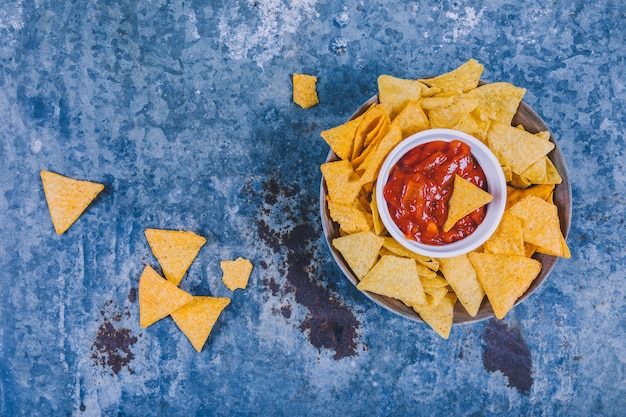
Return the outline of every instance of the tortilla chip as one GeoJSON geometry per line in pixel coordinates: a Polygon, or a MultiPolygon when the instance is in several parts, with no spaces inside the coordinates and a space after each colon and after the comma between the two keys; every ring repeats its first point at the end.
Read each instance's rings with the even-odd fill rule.
{"type": "Polygon", "coordinates": [[[433,78],[425,79],[421,79],[422,82],[432,88],[439,88],[443,92],[464,93],[477,87],[482,73],[484,69],[484,66],[474,59],[470,59],[459,67],[449,72],[433,78]]]}
{"type": "Polygon", "coordinates": [[[48,171],[42,170],[40,173],[44,191],[54,228],[57,234],[63,234],[77,220],[96,197],[104,188],[103,184],[96,183],[88,181],[74,179],[48,171]]]}
{"type": "Polygon", "coordinates": [[[521,219],[523,228],[524,240],[536,246],[538,252],[555,256],[566,257],[568,252],[564,248],[563,244],[564,240],[560,228],[560,223],[558,215],[558,209],[555,205],[535,196],[529,196],[517,203],[509,209],[511,214],[521,219]]]}
{"type": "Polygon", "coordinates": [[[391,255],[382,257],[357,285],[358,289],[383,295],[400,300],[408,306],[412,306],[418,304],[424,304],[426,301],[425,294],[417,270],[415,260],[391,255]]]}
{"type": "Polygon", "coordinates": [[[508,211],[505,211],[500,223],[494,233],[484,244],[484,251],[489,253],[525,255],[523,229],[521,220],[508,211]]]}
{"type": "Polygon", "coordinates": [[[328,207],[331,218],[340,225],[341,229],[348,233],[354,233],[373,230],[373,222],[371,214],[368,213],[352,205],[348,205],[334,202],[335,201],[328,201],[328,207]]]}
{"type": "Polygon", "coordinates": [[[535,162],[549,153],[555,147],[554,143],[542,139],[530,133],[502,123],[495,122],[491,124],[488,134],[488,143],[490,148],[499,161],[501,165],[510,167],[513,173],[518,175],[522,173],[535,162]]]}
{"type": "Polygon", "coordinates": [[[410,101],[415,101],[420,99],[428,89],[426,85],[419,81],[399,78],[387,75],[380,75],[378,79],[379,102],[387,109],[390,119],[393,119],[406,105],[410,101]]]}
{"type": "Polygon", "coordinates": [[[493,83],[485,84],[467,92],[466,97],[476,99],[483,115],[491,120],[510,125],[512,120],[525,93],[526,89],[518,87],[506,82],[495,82],[493,83]]]}
{"type": "Polygon", "coordinates": [[[407,103],[400,113],[393,119],[393,123],[397,123],[400,128],[402,137],[406,138],[421,131],[429,129],[431,126],[428,118],[418,101],[410,100],[407,103]]]}
{"type": "Polygon", "coordinates": [[[554,189],[554,184],[547,184],[543,185],[537,185],[529,188],[523,189],[517,189],[513,187],[507,186],[507,195],[506,210],[512,206],[516,203],[525,198],[532,195],[536,196],[548,202],[552,203],[552,197],[554,189]]]}
{"type": "Polygon", "coordinates": [[[440,336],[444,339],[448,339],[452,327],[454,308],[458,297],[453,293],[447,293],[439,303],[435,304],[430,296],[427,295],[427,303],[413,306],[413,308],[419,315],[422,319],[427,324],[440,336]]]}
{"type": "Polygon", "coordinates": [[[319,100],[317,94],[316,87],[317,77],[312,75],[292,73],[293,89],[293,101],[301,107],[305,109],[309,108],[318,104],[319,100]]]}
{"type": "Polygon", "coordinates": [[[235,260],[224,260],[219,263],[223,273],[222,281],[229,290],[233,291],[236,289],[245,289],[247,285],[253,266],[250,260],[239,257],[235,260]]]}
{"type": "Polygon", "coordinates": [[[542,266],[540,262],[534,259],[522,256],[480,253],[472,252],[468,256],[477,273],[478,278],[492,306],[495,316],[499,319],[503,319],[513,306],[519,297],[523,295],[540,272],[542,266]]]}
{"type": "Polygon", "coordinates": [[[325,180],[327,186],[329,199],[335,202],[343,204],[352,204],[359,194],[361,190],[360,178],[354,171],[350,162],[345,160],[337,160],[339,161],[328,162],[321,165],[320,168],[325,180]]]}
{"type": "Polygon", "coordinates": [[[380,131],[384,137],[384,135],[390,124],[390,119],[385,109],[379,104],[372,104],[362,115],[360,123],[355,133],[351,158],[353,160],[360,155],[366,145],[369,145],[380,131]]]}
{"type": "Polygon", "coordinates": [[[362,279],[374,265],[378,259],[379,253],[385,239],[371,232],[358,232],[360,233],[351,234],[337,238],[332,240],[332,246],[336,248],[342,255],[346,262],[358,279],[362,279]]]}
{"type": "Polygon", "coordinates": [[[362,117],[360,116],[343,124],[330,129],[324,130],[320,133],[321,136],[339,158],[348,160],[351,159],[353,143],[357,128],[358,128],[362,117]]]}
{"type": "Polygon", "coordinates": [[[428,110],[428,116],[431,128],[451,128],[457,125],[465,115],[467,115],[478,106],[478,100],[470,99],[464,96],[461,96],[454,99],[452,104],[444,107],[440,107],[428,110]]]}
{"type": "Polygon", "coordinates": [[[160,265],[165,278],[176,285],[178,285],[194,260],[202,247],[206,242],[205,238],[189,231],[185,231],[154,229],[147,228],[144,232],[153,253],[160,265]]]}
{"type": "Polygon", "coordinates": [[[217,320],[226,306],[232,301],[228,298],[223,298],[204,296],[194,296],[192,300],[177,310],[171,313],[171,315],[176,324],[189,340],[196,351],[200,353],[217,320]]]}
{"type": "Polygon", "coordinates": [[[402,134],[399,126],[392,124],[387,134],[381,141],[373,152],[357,169],[357,173],[362,172],[360,181],[362,185],[370,183],[376,180],[380,169],[385,159],[392,149],[402,141],[402,134]]]}
{"type": "Polygon", "coordinates": [[[415,259],[417,262],[432,271],[437,271],[439,267],[439,264],[437,260],[423,255],[417,254],[405,248],[393,238],[389,236],[384,236],[383,246],[391,252],[399,256],[411,258],[415,259]]]}
{"type": "Polygon", "coordinates": [[[478,187],[471,182],[455,174],[454,187],[448,203],[448,216],[442,230],[446,232],[452,228],[456,222],[479,208],[492,201],[492,195],[478,187]]]}
{"type": "Polygon", "coordinates": [[[479,281],[475,269],[466,254],[454,257],[440,259],[440,270],[464,307],[470,316],[475,317],[477,314],[485,295],[485,293],[479,281]]]}
{"type": "Polygon", "coordinates": [[[140,315],[140,326],[145,328],[151,325],[175,311],[192,300],[192,296],[169,281],[163,278],[150,266],[146,266],[143,271],[139,282],[138,295],[140,315]]]}

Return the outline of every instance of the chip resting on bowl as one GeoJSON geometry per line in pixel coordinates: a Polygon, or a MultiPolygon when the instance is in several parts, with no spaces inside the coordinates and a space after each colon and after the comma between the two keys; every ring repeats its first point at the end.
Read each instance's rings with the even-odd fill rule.
{"type": "Polygon", "coordinates": [[[457,221],[493,200],[493,197],[487,192],[478,187],[471,182],[463,178],[457,174],[455,174],[453,189],[451,196],[448,203],[448,216],[443,226],[443,231],[449,231],[457,221]]]}
{"type": "Polygon", "coordinates": [[[82,180],[73,179],[53,172],[42,170],[40,173],[45,195],[54,227],[57,234],[62,234],[69,229],[104,188],[103,184],[82,180]]]}

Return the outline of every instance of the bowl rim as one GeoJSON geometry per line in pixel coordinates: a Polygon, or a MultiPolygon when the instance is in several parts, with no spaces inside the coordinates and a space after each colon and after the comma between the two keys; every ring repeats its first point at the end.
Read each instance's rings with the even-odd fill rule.
{"type": "Polygon", "coordinates": [[[380,217],[387,230],[395,240],[408,250],[420,255],[438,258],[447,258],[466,254],[480,247],[496,230],[504,213],[506,202],[506,180],[501,166],[493,152],[480,140],[466,133],[454,129],[434,128],[415,133],[400,142],[388,155],[384,161],[378,174],[375,198],[380,217]],[[430,142],[437,141],[450,142],[454,140],[460,140],[470,146],[472,155],[483,170],[487,179],[488,191],[494,199],[488,204],[487,213],[483,221],[472,234],[458,241],[449,244],[439,245],[430,245],[414,241],[406,237],[398,227],[391,217],[388,207],[383,195],[383,185],[387,183],[391,170],[404,155],[416,147],[430,142]]]}

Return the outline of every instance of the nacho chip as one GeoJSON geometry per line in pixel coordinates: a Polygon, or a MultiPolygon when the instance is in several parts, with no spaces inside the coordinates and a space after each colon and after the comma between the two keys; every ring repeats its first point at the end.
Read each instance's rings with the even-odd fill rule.
{"type": "Polygon", "coordinates": [[[370,209],[372,214],[373,226],[373,231],[378,235],[382,235],[386,230],[384,225],[380,217],[376,198],[375,197],[376,193],[375,188],[372,192],[372,196],[370,204],[370,209]]]}
{"type": "Polygon", "coordinates": [[[477,273],[478,278],[491,304],[495,316],[499,319],[503,319],[513,306],[518,298],[523,295],[540,271],[542,266],[540,262],[534,259],[522,256],[480,253],[472,252],[468,256],[477,273]]]}
{"type": "Polygon", "coordinates": [[[374,265],[378,259],[379,253],[385,239],[371,232],[358,232],[360,233],[351,234],[337,238],[332,240],[332,246],[336,248],[341,254],[357,278],[362,279],[374,265]]]}
{"type": "Polygon", "coordinates": [[[457,221],[488,203],[493,199],[492,195],[478,187],[469,181],[455,174],[454,187],[448,203],[448,216],[442,230],[447,232],[452,228],[457,221]]]}
{"type": "Polygon", "coordinates": [[[477,87],[482,73],[484,69],[484,66],[474,59],[470,59],[459,67],[449,72],[433,78],[421,79],[420,81],[432,88],[439,88],[443,92],[464,93],[477,87]]]}
{"type": "Polygon", "coordinates": [[[413,308],[424,321],[427,324],[440,336],[444,339],[448,339],[451,329],[453,321],[454,307],[458,297],[453,293],[447,293],[440,302],[435,304],[432,298],[427,294],[427,303],[413,306],[413,308]]]}
{"type": "Polygon", "coordinates": [[[166,279],[177,285],[178,285],[194,260],[202,247],[206,242],[205,238],[189,231],[185,231],[154,229],[149,228],[144,231],[146,238],[155,257],[159,263],[166,279]]]}
{"type": "Polygon", "coordinates": [[[188,339],[197,352],[201,352],[202,349],[217,320],[226,306],[232,301],[228,298],[201,296],[194,296],[191,301],[170,314],[179,328],[188,339]]]}
{"type": "Polygon", "coordinates": [[[316,87],[317,77],[312,75],[292,73],[293,89],[293,101],[301,107],[305,109],[309,108],[318,104],[319,100],[317,94],[316,87]]]}
{"type": "Polygon", "coordinates": [[[523,255],[525,254],[524,245],[523,229],[521,220],[507,211],[505,211],[499,225],[493,234],[484,244],[484,251],[488,253],[523,255]]]}
{"type": "Polygon", "coordinates": [[[143,271],[139,281],[138,294],[140,317],[140,326],[145,328],[164,318],[192,300],[192,296],[179,288],[174,284],[163,278],[150,266],[146,266],[143,271]]]}
{"type": "Polygon", "coordinates": [[[536,196],[548,202],[552,203],[552,199],[554,188],[554,184],[547,184],[543,185],[537,185],[529,188],[523,189],[517,189],[513,187],[507,186],[507,195],[506,210],[512,206],[516,203],[525,198],[532,195],[536,196]]]}
{"type": "Polygon", "coordinates": [[[513,173],[518,175],[522,173],[535,162],[549,153],[554,147],[553,143],[542,139],[532,134],[509,125],[507,125],[497,122],[491,124],[488,134],[488,143],[490,148],[499,161],[501,165],[510,167],[513,173]]]}
{"type": "Polygon", "coordinates": [[[447,281],[470,316],[475,317],[477,314],[485,295],[483,288],[478,280],[476,272],[467,255],[461,255],[455,257],[440,259],[440,269],[447,281]]]}
{"type": "Polygon", "coordinates": [[[358,289],[383,295],[400,300],[408,306],[412,306],[418,304],[424,304],[426,301],[425,294],[417,270],[415,260],[390,255],[382,257],[357,285],[358,289]]]}
{"type": "Polygon", "coordinates": [[[341,229],[348,233],[354,233],[373,230],[373,222],[371,214],[359,209],[352,205],[343,204],[332,201],[328,201],[328,207],[331,219],[339,224],[341,229]]]}
{"type": "Polygon", "coordinates": [[[456,97],[450,105],[444,107],[440,107],[428,110],[428,117],[432,128],[451,128],[457,125],[465,115],[467,115],[477,107],[478,101],[474,99],[470,99],[461,95],[460,97],[456,97]]]}
{"type": "Polygon", "coordinates": [[[402,137],[406,138],[416,133],[430,128],[430,123],[426,114],[418,102],[410,99],[400,113],[393,119],[393,123],[397,123],[400,128],[402,137]]]}
{"type": "Polygon", "coordinates": [[[253,266],[250,260],[239,257],[235,260],[224,260],[219,263],[223,273],[222,281],[229,290],[233,291],[236,289],[245,289],[247,285],[253,266]]]}
{"type": "Polygon", "coordinates": [[[320,134],[336,155],[341,159],[345,159],[349,160],[351,157],[354,138],[362,116],[360,116],[343,124],[330,129],[323,130],[320,134]]]}
{"type": "Polygon", "coordinates": [[[489,122],[480,119],[480,117],[475,116],[476,112],[473,111],[467,114],[463,114],[457,122],[452,128],[452,129],[460,131],[468,134],[480,140],[486,144],[487,140],[487,134],[489,126],[489,122]]]}
{"type": "Polygon", "coordinates": [[[405,248],[393,238],[389,236],[384,236],[383,246],[391,252],[397,255],[402,257],[406,257],[415,259],[418,263],[432,271],[437,271],[439,267],[438,261],[429,257],[414,253],[405,248]]]}
{"type": "Polygon", "coordinates": [[[511,214],[521,219],[523,227],[524,240],[536,246],[538,252],[544,253],[549,255],[566,257],[567,253],[563,245],[564,239],[561,232],[557,206],[535,196],[529,196],[517,203],[509,209],[511,214]]]}
{"type": "Polygon", "coordinates": [[[526,91],[524,88],[517,87],[509,83],[503,82],[495,82],[480,86],[468,92],[465,97],[476,99],[483,115],[491,120],[510,125],[513,118],[526,91]]]}
{"type": "Polygon", "coordinates": [[[374,150],[357,169],[357,173],[363,171],[360,181],[362,185],[370,183],[376,180],[380,169],[385,159],[394,147],[402,141],[402,134],[399,126],[392,124],[389,131],[374,150]]]}
{"type": "Polygon", "coordinates": [[[350,162],[345,160],[337,160],[339,161],[328,162],[321,165],[320,168],[325,180],[327,186],[329,199],[335,202],[345,204],[352,204],[359,194],[361,190],[360,178],[354,171],[350,162]]]}
{"type": "Polygon", "coordinates": [[[42,170],[40,173],[44,191],[54,228],[57,234],[62,234],[69,229],[104,188],[104,184],[70,178],[53,172],[42,170]]]}
{"type": "Polygon", "coordinates": [[[432,286],[426,285],[422,281],[422,285],[424,290],[428,297],[427,299],[429,304],[434,307],[441,303],[450,292],[450,287],[446,285],[447,286],[432,286]]]}
{"type": "Polygon", "coordinates": [[[389,117],[385,109],[379,104],[374,103],[362,115],[360,123],[355,133],[352,152],[351,160],[353,160],[360,155],[364,147],[372,142],[379,132],[384,136],[390,123],[389,117]]]}
{"type": "Polygon", "coordinates": [[[419,100],[423,95],[430,94],[428,86],[419,81],[399,78],[387,75],[380,75],[378,79],[379,102],[387,109],[390,118],[393,119],[406,105],[410,101],[419,100]]]}

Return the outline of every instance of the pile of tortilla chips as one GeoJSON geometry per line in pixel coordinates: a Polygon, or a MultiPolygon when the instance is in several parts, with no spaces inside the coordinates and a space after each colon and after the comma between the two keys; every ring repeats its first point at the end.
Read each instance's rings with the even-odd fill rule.
{"type": "MultiPolygon", "coordinates": [[[[170,315],[179,328],[187,337],[197,352],[201,351],[213,327],[224,309],[232,301],[227,297],[194,296],[179,288],[178,285],[206,241],[205,238],[189,231],[146,229],[144,233],[151,249],[161,268],[165,279],[149,265],[144,268],[139,283],[139,295],[140,325],[145,328],[170,315]]],[[[221,261],[223,273],[222,281],[231,291],[246,287],[252,268],[250,261],[239,257],[236,261],[221,261]]]]}
{"type": "Polygon", "coordinates": [[[332,246],[339,252],[358,280],[359,289],[398,299],[411,308],[443,338],[448,338],[454,318],[454,309],[458,300],[470,316],[476,316],[486,296],[497,318],[502,319],[529,287],[541,271],[542,263],[531,257],[535,252],[568,258],[570,253],[560,228],[558,211],[552,200],[554,186],[563,180],[547,155],[554,147],[549,132],[529,133],[523,127],[510,125],[526,90],[504,82],[478,85],[484,66],[472,59],[452,71],[434,78],[410,80],[383,75],[378,78],[379,101],[345,124],[320,132],[338,159],[320,165],[327,189],[327,204],[330,218],[339,225],[339,236],[332,239],[332,246]],[[499,160],[508,183],[507,208],[498,229],[484,245],[474,252],[451,258],[433,259],[410,252],[389,236],[380,220],[374,196],[377,176],[384,159],[395,146],[410,135],[431,128],[447,128],[462,131],[479,139],[489,147],[499,160]]]}

